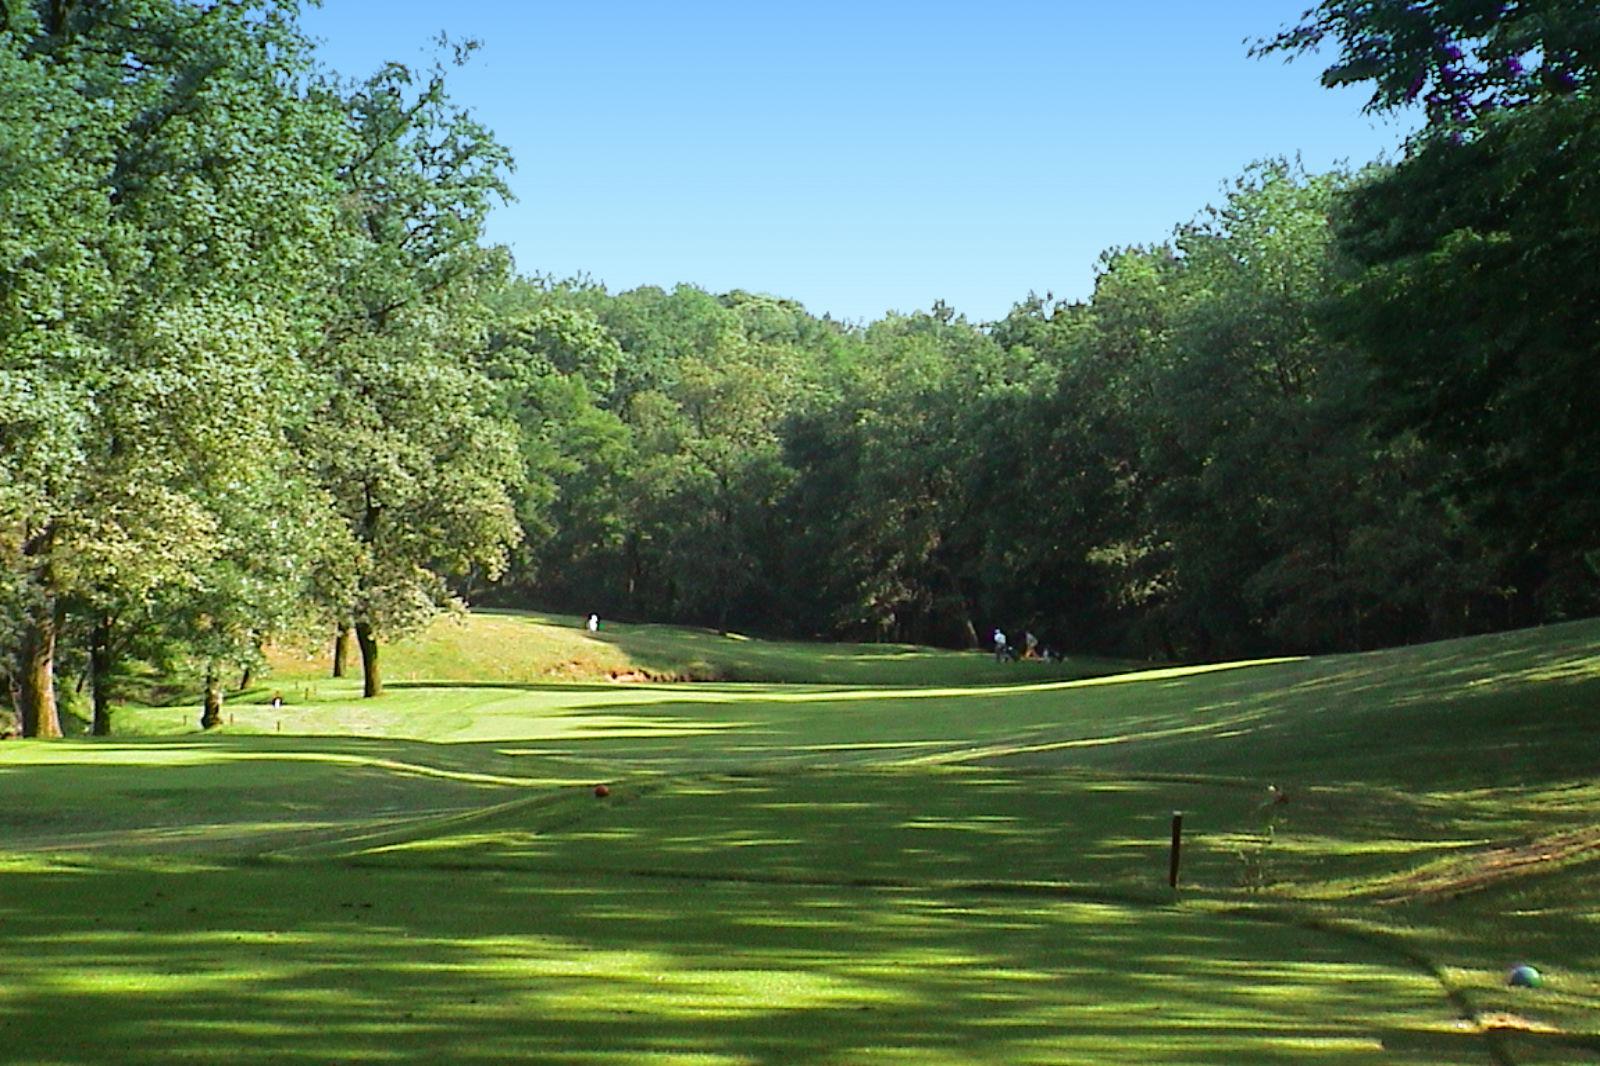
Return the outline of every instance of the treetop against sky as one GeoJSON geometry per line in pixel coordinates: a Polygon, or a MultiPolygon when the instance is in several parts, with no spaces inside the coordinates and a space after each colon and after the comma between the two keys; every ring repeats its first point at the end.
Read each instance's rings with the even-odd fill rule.
{"type": "Polygon", "coordinates": [[[1299,155],[1310,170],[1367,162],[1398,147],[1417,119],[1362,115],[1363,90],[1329,91],[1319,83],[1321,62],[1249,58],[1249,45],[1298,20],[1304,0],[1245,0],[1199,5],[1169,0],[1132,6],[1002,0],[976,8],[952,3],[851,5],[829,0],[797,10],[721,3],[578,5],[500,2],[442,7],[425,0],[396,0],[378,20],[365,0],[328,0],[304,17],[326,63],[349,76],[363,76],[388,59],[420,63],[439,34],[483,43],[466,68],[451,75],[451,93],[512,150],[519,167],[511,182],[516,199],[491,216],[488,237],[511,247],[522,271],[564,276],[585,272],[615,289],[688,282],[716,292],[740,288],[798,298],[814,313],[868,320],[945,301],[976,319],[996,318],[1031,291],[1086,297],[1099,253],[1110,247],[1161,240],[1252,160],[1299,155]]]}

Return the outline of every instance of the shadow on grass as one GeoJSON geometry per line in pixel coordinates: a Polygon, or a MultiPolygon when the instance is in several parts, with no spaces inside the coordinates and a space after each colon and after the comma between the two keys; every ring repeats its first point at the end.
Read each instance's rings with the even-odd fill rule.
{"type": "Polygon", "coordinates": [[[558,807],[508,809],[442,833],[433,828],[362,851],[361,861],[406,865],[423,862],[463,869],[585,870],[598,873],[669,872],[804,883],[820,880],[917,886],[973,881],[1050,882],[1165,890],[1169,817],[1175,807],[1188,807],[1191,830],[1185,876],[1194,883],[1229,890],[1240,884],[1240,858],[1229,846],[1215,846],[1208,834],[1252,825],[1254,792],[1172,782],[1134,782],[981,771],[931,773],[809,770],[795,773],[711,774],[617,783],[604,803],[575,790],[571,803],[558,807]]]}
{"type": "MultiPolygon", "coordinates": [[[[1592,735],[1600,714],[1595,624],[1458,644],[1156,683],[963,699],[615,702],[540,712],[584,720],[577,729],[533,739],[441,743],[378,738],[227,735],[147,742],[19,744],[0,753],[8,849],[103,847],[107,871],[49,872],[47,862],[9,861],[0,882],[0,1058],[22,1062],[282,1061],[1420,1063],[1485,1062],[1483,1038],[1458,1028],[1435,983],[1380,951],[1295,929],[1191,912],[954,890],[955,885],[1050,883],[1159,894],[1169,811],[1188,812],[1184,883],[1217,896],[1240,892],[1246,849],[1263,837],[1265,781],[1290,787],[1264,873],[1291,883],[1372,877],[1433,854],[1593,820],[1592,735]],[[231,866],[228,859],[273,848],[321,859],[231,866]],[[595,779],[613,783],[605,803],[587,791],[595,779]],[[690,737],[674,721],[708,724],[690,737]]],[[[1492,1009],[1591,1018],[1596,1008],[1592,866],[1494,888],[1480,898],[1384,913],[1492,1009]],[[1541,999],[1506,992],[1501,966],[1519,959],[1556,963],[1541,999]]],[[[1584,1051],[1563,1033],[1508,1037],[1539,1062],[1584,1051]]],[[[519,703],[508,721],[535,721],[519,703]]]]}
{"type": "Polygon", "coordinates": [[[645,670],[666,674],[682,674],[725,681],[903,686],[1014,683],[1020,680],[1066,680],[1112,674],[1138,668],[1140,663],[1078,656],[1062,662],[996,663],[990,654],[896,644],[842,644],[756,640],[711,630],[645,624],[605,626],[591,637],[614,645],[645,670]]]}
{"type": "Polygon", "coordinates": [[[117,874],[8,874],[0,943],[0,1033],[8,1060],[73,1063],[409,1061],[599,1063],[672,1062],[1167,1063],[1459,1063],[1484,1061],[1481,1038],[1458,1028],[1436,984],[1374,951],[1298,929],[1165,909],[810,886],[665,883],[618,875],[370,869],[310,863],[172,873],[134,869],[117,874]]]}
{"type": "MultiPolygon", "coordinates": [[[[1590,738],[1600,726],[1600,623],[1584,622],[1431,646],[1309,660],[1265,670],[1209,675],[1167,684],[1087,689],[1073,702],[1096,715],[1107,743],[973,753],[973,761],[1039,766],[1068,764],[1131,771],[1161,770],[1249,776],[1261,781],[1347,783],[1415,790],[1535,787],[1584,777],[1592,763],[1590,738]]],[[[1069,721],[1061,731],[1065,740],[1093,734],[1069,721]]]]}

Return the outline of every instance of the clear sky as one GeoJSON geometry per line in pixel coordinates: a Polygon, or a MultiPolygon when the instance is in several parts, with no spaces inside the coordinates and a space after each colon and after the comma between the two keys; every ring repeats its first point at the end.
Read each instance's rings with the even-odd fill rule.
{"type": "Polygon", "coordinates": [[[977,321],[998,318],[1031,291],[1076,299],[1089,293],[1099,253],[1109,247],[1158,241],[1209,203],[1254,159],[1297,155],[1313,171],[1393,153],[1413,123],[1364,116],[1360,90],[1324,90],[1314,60],[1250,59],[1246,42],[1295,21],[1311,0],[1109,0],[748,3],[512,0],[327,0],[303,19],[329,65],[348,76],[365,75],[387,59],[424,64],[439,33],[481,40],[483,48],[451,78],[452,92],[515,153],[515,202],[495,212],[489,239],[510,246],[522,273],[589,275],[614,290],[688,282],[719,293],[736,287],[798,299],[814,313],[859,321],[928,307],[940,298],[977,321]]]}

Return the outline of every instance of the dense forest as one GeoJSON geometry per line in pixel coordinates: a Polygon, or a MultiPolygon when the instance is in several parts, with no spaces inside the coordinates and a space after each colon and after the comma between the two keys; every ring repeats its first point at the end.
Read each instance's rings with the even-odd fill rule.
{"type": "Polygon", "coordinates": [[[0,665],[6,702],[25,735],[59,736],[66,702],[107,733],[119,689],[152,672],[205,685],[206,723],[217,722],[224,689],[272,643],[315,633],[359,651],[369,696],[382,692],[381,643],[469,600],[792,635],[976,645],[990,626],[1026,627],[1056,648],[1176,659],[1362,649],[1593,614],[1600,595],[1600,14],[1588,0],[1325,0],[1257,53],[1333,55],[1324,82],[1368,86],[1371,110],[1420,107],[1427,118],[1399,161],[1319,175],[1282,160],[1259,161],[1162,244],[1107,250],[1086,300],[1024,294],[1003,320],[975,323],[945,304],[864,324],[830,320],[778,296],[680,286],[613,293],[597,282],[524,274],[484,236],[486,212],[508,193],[509,154],[448,95],[449,72],[472,48],[450,46],[432,70],[393,64],[359,81],[322,69],[288,2],[0,0],[0,435],[0,665]]]}

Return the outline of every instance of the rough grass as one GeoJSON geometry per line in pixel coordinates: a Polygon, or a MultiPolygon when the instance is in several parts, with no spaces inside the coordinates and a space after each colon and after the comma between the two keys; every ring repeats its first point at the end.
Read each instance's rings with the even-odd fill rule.
{"type": "MultiPolygon", "coordinates": [[[[387,651],[392,671],[417,675],[380,701],[359,701],[351,684],[278,676],[290,706],[235,703],[218,735],[0,745],[0,802],[10,814],[0,854],[0,1058],[22,1062],[254,1061],[1435,1063],[1600,1061],[1599,787],[1591,779],[1600,704],[1600,624],[1589,623],[1379,654],[1065,680],[977,655],[910,659],[921,684],[898,680],[906,662],[880,649],[813,648],[818,684],[535,684],[536,653],[506,668],[520,682],[450,683],[487,646],[590,640],[581,630],[497,615],[445,639],[387,651]],[[1182,889],[1167,889],[1167,829],[1174,809],[1186,823],[1182,889]],[[1503,972],[1518,961],[1541,967],[1544,989],[1508,989],[1503,972]]],[[[607,647],[652,638],[658,664],[691,662],[729,638],[643,627],[607,647]]],[[[733,640],[748,668],[800,670],[807,649],[733,640]]],[[[153,734],[183,729],[171,709],[122,708],[118,720],[153,734]]]]}

